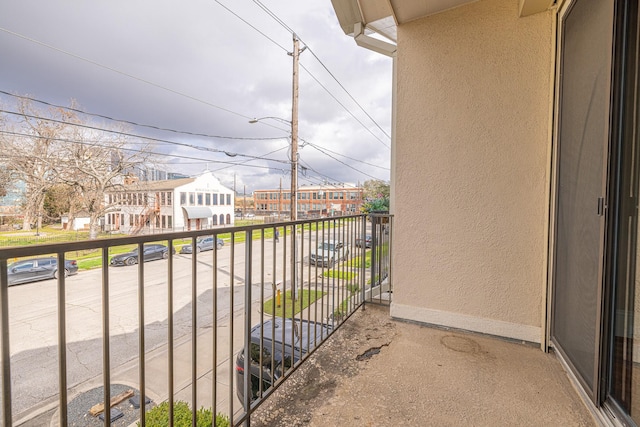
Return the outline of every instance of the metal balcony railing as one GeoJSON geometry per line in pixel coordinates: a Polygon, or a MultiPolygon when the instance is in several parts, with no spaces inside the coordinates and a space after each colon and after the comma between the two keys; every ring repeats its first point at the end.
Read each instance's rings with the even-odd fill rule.
{"type": "MultiPolygon", "coordinates": [[[[116,238],[0,249],[0,309],[1,419],[3,426],[20,425],[49,412],[61,426],[71,425],[78,415],[73,402],[88,391],[103,388],[97,403],[112,401],[114,383],[131,385],[139,402],[152,401],[132,414],[145,427],[145,412],[157,403],[168,402],[169,419],[173,419],[174,402],[185,400],[195,409],[204,407],[229,417],[233,426],[248,422],[254,410],[277,388],[356,310],[367,301],[385,301],[392,295],[390,267],[392,218],[388,215],[355,216],[116,238]],[[12,285],[30,268],[16,267],[19,260],[54,256],[57,267],[76,257],[81,268],[74,276],[56,272],[55,278],[12,285]],[[168,249],[159,252],[156,260],[122,254],[135,247],[140,255],[152,244],[163,244],[168,249]],[[224,239],[224,246],[212,245],[210,252],[199,240],[207,236],[224,239]],[[122,266],[109,266],[120,257],[122,266]],[[185,244],[191,251],[180,251],[185,244]]],[[[52,271],[32,265],[29,273],[51,275],[52,271]]],[[[112,411],[102,411],[104,425],[111,425],[112,411]]]]}

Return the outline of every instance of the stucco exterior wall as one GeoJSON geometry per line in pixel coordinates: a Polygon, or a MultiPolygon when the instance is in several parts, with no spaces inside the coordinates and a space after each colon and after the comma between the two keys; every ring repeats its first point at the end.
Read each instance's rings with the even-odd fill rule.
{"type": "Polygon", "coordinates": [[[547,246],[545,232],[548,210],[547,157],[551,148],[549,127],[552,107],[553,33],[553,11],[524,18],[518,18],[518,2],[511,0],[484,0],[398,27],[396,123],[393,212],[396,216],[394,235],[394,288],[392,316],[472,330],[535,342],[541,341],[547,246]]]}

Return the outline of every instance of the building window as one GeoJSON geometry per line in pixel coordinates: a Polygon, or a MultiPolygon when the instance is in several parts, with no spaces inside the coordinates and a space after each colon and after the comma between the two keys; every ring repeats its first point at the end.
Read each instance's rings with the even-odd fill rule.
{"type": "Polygon", "coordinates": [[[185,192],[180,192],[180,204],[182,205],[186,205],[187,197],[185,192]]]}
{"type": "Polygon", "coordinates": [[[193,192],[189,193],[189,205],[191,206],[195,205],[195,193],[191,193],[193,192]]]}
{"type": "Polygon", "coordinates": [[[226,204],[230,206],[231,204],[231,196],[232,195],[228,194],[226,196],[226,202],[227,202],[226,204]]]}
{"type": "Polygon", "coordinates": [[[224,225],[224,216],[225,215],[221,214],[219,216],[220,225],[224,225]]]}
{"type": "Polygon", "coordinates": [[[172,206],[172,194],[171,192],[167,192],[167,206],[172,206]]]}
{"type": "Polygon", "coordinates": [[[202,206],[204,202],[203,195],[203,193],[197,193],[197,204],[200,206],[202,206]]]}
{"type": "Polygon", "coordinates": [[[205,205],[207,206],[211,206],[211,195],[210,193],[206,193],[205,196],[205,205]]]}
{"type": "Polygon", "coordinates": [[[165,192],[161,192],[161,204],[162,206],[166,206],[166,194],[165,192]]]}
{"type": "Polygon", "coordinates": [[[167,226],[168,228],[172,228],[173,227],[172,224],[172,217],[173,216],[169,215],[167,217],[167,226]]]}
{"type": "Polygon", "coordinates": [[[211,204],[215,205],[218,205],[218,194],[214,193],[213,195],[212,193],[213,199],[213,203],[211,204]]]}

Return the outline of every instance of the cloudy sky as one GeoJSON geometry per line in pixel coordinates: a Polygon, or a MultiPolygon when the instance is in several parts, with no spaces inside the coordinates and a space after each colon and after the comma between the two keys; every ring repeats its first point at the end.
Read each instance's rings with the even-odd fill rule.
{"type": "MultiPolygon", "coordinates": [[[[353,39],[343,34],[329,0],[192,0],[185,2],[158,0],[107,0],[95,1],[65,0],[19,0],[0,3],[0,91],[23,95],[54,104],[67,105],[74,99],[83,111],[142,124],[186,132],[182,133],[159,131],[143,126],[127,125],[131,133],[221,151],[217,152],[165,143],[156,146],[165,169],[194,176],[209,167],[225,185],[232,186],[235,178],[238,191],[286,186],[290,183],[289,131],[285,123],[270,118],[251,125],[249,119],[269,116],[291,120],[292,59],[287,53],[293,50],[292,29],[308,48],[300,57],[299,126],[300,185],[328,182],[361,183],[371,178],[389,180],[391,103],[391,59],[356,46],[353,39]],[[260,4],[273,13],[280,23],[261,8],[260,4]],[[205,134],[212,137],[194,136],[187,133],[205,134]]],[[[0,93],[0,105],[10,110],[15,99],[0,93]]],[[[107,119],[89,119],[105,127],[114,125],[107,119]]]]}

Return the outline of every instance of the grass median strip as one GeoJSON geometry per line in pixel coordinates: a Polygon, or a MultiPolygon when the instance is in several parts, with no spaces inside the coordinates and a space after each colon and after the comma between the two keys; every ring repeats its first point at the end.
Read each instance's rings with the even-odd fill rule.
{"type": "MultiPolygon", "coordinates": [[[[292,299],[292,293],[290,290],[281,295],[280,307],[277,304],[277,296],[275,303],[275,316],[279,317],[283,317],[283,309],[287,308],[285,313],[284,311],[284,317],[291,318],[296,314],[324,296],[326,292],[317,291],[302,289],[304,290],[298,292],[299,294],[295,303],[292,299]]],[[[273,307],[274,305],[274,299],[272,298],[263,303],[263,313],[270,315],[274,315],[273,307]]]]}

